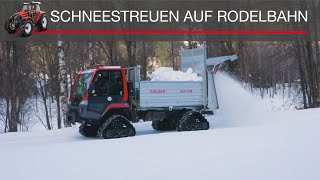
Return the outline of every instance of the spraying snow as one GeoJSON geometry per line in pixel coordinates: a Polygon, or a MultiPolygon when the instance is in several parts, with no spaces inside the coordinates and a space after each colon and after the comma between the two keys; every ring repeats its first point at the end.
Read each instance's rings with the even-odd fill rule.
{"type": "Polygon", "coordinates": [[[236,126],[246,124],[254,124],[261,123],[262,120],[261,115],[263,118],[262,114],[267,113],[267,110],[260,97],[254,96],[248,91],[243,86],[240,82],[236,80],[232,77],[227,74],[219,71],[216,75],[215,79],[220,109],[217,113],[221,116],[222,120],[217,122],[224,126],[236,126]]]}
{"type": "Polygon", "coordinates": [[[187,72],[178,71],[174,71],[172,68],[168,67],[161,67],[157,69],[150,75],[149,76],[152,82],[153,81],[201,81],[203,77],[199,77],[195,72],[194,74],[192,70],[190,67],[187,71],[187,72]]]}

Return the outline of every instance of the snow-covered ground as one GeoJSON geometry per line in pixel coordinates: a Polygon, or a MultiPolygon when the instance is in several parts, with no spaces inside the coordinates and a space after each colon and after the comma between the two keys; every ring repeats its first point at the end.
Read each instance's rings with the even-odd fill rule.
{"type": "Polygon", "coordinates": [[[291,85],[291,86],[287,83],[283,84],[277,84],[275,88],[262,89],[262,90],[258,88],[256,89],[250,89],[250,84],[244,85],[248,88],[247,89],[251,90],[254,95],[259,97],[262,98],[265,105],[268,109],[273,111],[282,110],[303,109],[303,99],[301,90],[300,85],[296,84],[291,85]]]}
{"type": "Polygon", "coordinates": [[[320,109],[276,111],[270,111],[259,97],[253,96],[248,92],[237,82],[224,74],[218,73],[216,80],[220,109],[215,116],[208,118],[212,127],[209,131],[187,132],[158,132],[153,130],[149,122],[135,124],[138,133],[135,137],[107,140],[100,140],[93,138],[85,138],[78,134],[76,127],[61,130],[0,134],[0,176],[2,180],[55,180],[59,179],[68,180],[74,179],[81,180],[86,180],[90,179],[99,180],[137,179],[142,180],[157,179],[161,180],[168,179],[191,179],[246,180],[250,179],[267,180],[283,180],[320,179],[320,145],[318,141],[320,134],[320,109]]]}

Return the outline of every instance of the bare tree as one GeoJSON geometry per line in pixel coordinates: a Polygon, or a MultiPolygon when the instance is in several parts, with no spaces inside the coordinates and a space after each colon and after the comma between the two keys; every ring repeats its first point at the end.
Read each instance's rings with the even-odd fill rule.
{"type": "Polygon", "coordinates": [[[67,88],[67,72],[65,55],[64,46],[63,47],[64,43],[63,41],[58,41],[58,55],[60,71],[60,91],[61,89],[60,99],[62,114],[61,112],[63,121],[65,127],[69,127],[71,126],[67,118],[67,104],[68,100],[67,93],[68,95],[67,88]]]}
{"type": "Polygon", "coordinates": [[[27,57],[26,42],[4,42],[1,46],[3,51],[1,61],[1,69],[2,73],[0,73],[1,84],[0,93],[0,98],[4,98],[6,107],[5,128],[4,132],[18,132],[18,126],[22,126],[23,120],[21,114],[29,96],[30,96],[32,87],[34,84],[33,80],[31,77],[31,66],[27,61],[27,57]]]}
{"type": "Polygon", "coordinates": [[[93,50],[93,46],[92,42],[89,42],[88,45],[88,60],[90,65],[94,64],[93,56],[93,52],[92,48],[93,50]]]}

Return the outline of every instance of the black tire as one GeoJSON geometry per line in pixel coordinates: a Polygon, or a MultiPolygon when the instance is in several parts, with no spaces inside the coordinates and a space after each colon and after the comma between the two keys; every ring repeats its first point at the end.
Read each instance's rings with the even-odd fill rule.
{"type": "Polygon", "coordinates": [[[203,130],[207,130],[210,128],[210,124],[200,112],[190,111],[185,113],[179,122],[176,129],[178,131],[192,131],[203,130]]]}
{"type": "Polygon", "coordinates": [[[14,19],[10,18],[5,22],[5,29],[7,32],[11,34],[11,33],[15,33],[16,31],[16,29],[13,29],[10,27],[13,20],[14,19]]]}
{"type": "Polygon", "coordinates": [[[38,21],[36,25],[38,30],[40,31],[44,31],[47,30],[48,24],[48,19],[46,14],[42,14],[38,21]]]}
{"type": "Polygon", "coordinates": [[[86,124],[82,123],[79,128],[79,133],[82,135],[86,137],[95,137],[97,134],[98,127],[93,125],[89,126],[86,124]]]}
{"type": "Polygon", "coordinates": [[[100,139],[106,139],[119,138],[126,137],[135,136],[136,132],[134,127],[133,126],[127,118],[121,115],[113,115],[110,117],[102,124],[97,133],[97,137],[100,139]]]}
{"type": "Polygon", "coordinates": [[[20,27],[20,32],[22,37],[26,37],[31,35],[33,30],[33,24],[31,20],[27,19],[26,20],[22,20],[20,27]]]}

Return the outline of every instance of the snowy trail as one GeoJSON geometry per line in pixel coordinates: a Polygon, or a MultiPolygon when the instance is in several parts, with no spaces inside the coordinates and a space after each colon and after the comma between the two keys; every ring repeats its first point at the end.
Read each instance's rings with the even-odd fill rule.
{"type": "Polygon", "coordinates": [[[150,122],[134,124],[137,130],[137,136],[128,138],[105,140],[81,137],[76,127],[61,130],[23,133],[12,133],[0,135],[0,176],[2,180],[43,180],[71,179],[84,180],[92,179],[97,180],[110,179],[114,180],[135,179],[145,180],[154,179],[176,179],[193,180],[197,179],[242,180],[254,179],[265,180],[275,179],[283,180],[320,179],[319,169],[320,165],[320,146],[318,142],[320,135],[319,129],[320,125],[320,109],[313,109],[301,111],[286,111],[268,112],[262,104],[260,100],[252,96],[241,87],[241,85],[224,74],[218,74],[216,80],[219,97],[220,109],[215,116],[209,118],[210,124],[215,127],[207,131],[189,132],[157,132],[152,129],[150,122]]]}

